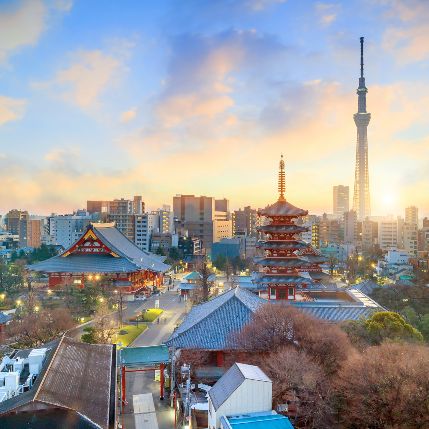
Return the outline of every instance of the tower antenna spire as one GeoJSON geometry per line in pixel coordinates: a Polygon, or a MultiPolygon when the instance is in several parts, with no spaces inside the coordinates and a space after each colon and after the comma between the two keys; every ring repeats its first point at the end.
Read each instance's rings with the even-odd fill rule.
{"type": "Polygon", "coordinates": [[[364,37],[360,37],[361,53],[360,70],[360,77],[363,78],[364,76],[364,68],[363,51],[364,37]]]}
{"type": "Polygon", "coordinates": [[[285,194],[285,164],[283,158],[283,154],[281,154],[281,159],[279,164],[278,183],[279,198],[278,201],[286,201],[284,194],[285,194]]]}

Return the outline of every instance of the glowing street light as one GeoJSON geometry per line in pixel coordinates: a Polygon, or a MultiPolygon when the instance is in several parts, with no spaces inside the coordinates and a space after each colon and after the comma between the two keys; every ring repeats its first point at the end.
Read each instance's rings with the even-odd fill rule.
{"type": "Polygon", "coordinates": [[[37,313],[40,309],[40,307],[39,306],[35,306],[34,309],[37,313]]]}
{"type": "Polygon", "coordinates": [[[104,302],[104,298],[102,297],[99,298],[100,303],[104,302]]]}
{"type": "Polygon", "coordinates": [[[18,306],[22,305],[22,302],[19,298],[17,301],[16,299],[16,303],[18,306]]]}
{"type": "Polygon", "coordinates": [[[51,295],[52,294],[52,290],[48,289],[47,291],[48,295],[51,295]]]}
{"type": "Polygon", "coordinates": [[[6,295],[5,293],[1,293],[0,296],[0,300],[4,301],[3,300],[5,299],[6,295]]]}
{"type": "Polygon", "coordinates": [[[95,275],[95,280],[98,280],[96,281],[100,280],[100,275],[96,274],[98,275],[95,275]]]}

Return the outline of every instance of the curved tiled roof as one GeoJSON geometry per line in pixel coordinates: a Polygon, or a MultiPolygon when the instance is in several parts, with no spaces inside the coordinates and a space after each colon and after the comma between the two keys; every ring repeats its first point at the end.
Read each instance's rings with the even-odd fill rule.
{"type": "Polygon", "coordinates": [[[122,272],[127,273],[131,273],[139,270],[141,268],[124,257],[120,257],[116,258],[111,255],[103,255],[99,254],[95,255],[76,255],[72,254],[66,257],[56,256],[41,262],[28,266],[29,270],[33,271],[49,273],[118,273],[122,272]]]}
{"type": "Polygon", "coordinates": [[[304,249],[309,247],[310,245],[304,241],[298,240],[267,240],[265,241],[261,241],[257,242],[256,247],[262,247],[268,249],[304,249]]]}
{"type": "Polygon", "coordinates": [[[242,327],[249,322],[252,314],[266,301],[258,297],[252,293],[241,288],[237,287],[226,292],[218,296],[207,302],[193,307],[181,325],[175,330],[166,343],[169,346],[173,346],[177,348],[194,348],[208,350],[221,350],[235,347],[230,341],[230,337],[232,333],[241,330],[242,327]]]}
{"type": "Polygon", "coordinates": [[[293,217],[306,216],[308,213],[308,211],[297,207],[286,201],[279,200],[275,203],[266,207],[266,208],[259,210],[259,214],[263,216],[269,216],[267,217],[278,216],[289,216],[293,217]]]}
{"type": "Polygon", "coordinates": [[[278,258],[272,257],[274,258],[269,258],[255,259],[255,263],[256,263],[262,266],[286,267],[305,267],[312,264],[304,258],[299,258],[295,257],[291,258],[278,258]]]}
{"type": "Polygon", "coordinates": [[[276,232],[295,233],[299,233],[307,231],[307,228],[302,226],[285,224],[270,224],[268,225],[264,225],[257,228],[259,231],[266,232],[276,232]]]}
{"type": "Polygon", "coordinates": [[[309,278],[304,277],[297,275],[296,276],[292,275],[273,275],[265,274],[258,278],[257,282],[261,284],[278,283],[282,283],[307,284],[311,284],[312,282],[313,281],[309,278]]]}

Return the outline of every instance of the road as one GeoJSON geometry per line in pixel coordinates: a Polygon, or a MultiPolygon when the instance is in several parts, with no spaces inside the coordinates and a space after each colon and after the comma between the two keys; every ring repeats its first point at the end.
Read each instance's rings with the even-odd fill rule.
{"type": "MultiPolygon", "coordinates": [[[[168,398],[165,398],[162,402],[159,398],[159,382],[154,381],[154,371],[142,372],[127,373],[126,377],[128,405],[125,408],[124,413],[120,417],[120,422],[123,429],[172,429],[174,426],[174,415],[173,411],[169,406],[168,398]]],[[[159,297],[152,297],[135,307],[132,302],[127,309],[128,314],[131,315],[136,311],[140,311],[145,308],[153,308],[155,304],[155,300],[159,299],[159,305],[164,311],[161,316],[159,323],[149,324],[148,329],[143,332],[131,345],[131,347],[155,345],[163,343],[173,331],[176,325],[184,314],[185,310],[185,303],[179,300],[179,296],[176,290],[172,290],[160,295],[159,297]]]]}

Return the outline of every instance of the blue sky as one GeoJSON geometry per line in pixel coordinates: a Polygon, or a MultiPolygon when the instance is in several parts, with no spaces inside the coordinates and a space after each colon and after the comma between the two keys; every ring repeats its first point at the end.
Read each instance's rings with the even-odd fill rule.
{"type": "Polygon", "coordinates": [[[149,1],[45,0],[0,1],[0,213],[16,207],[37,213],[66,212],[84,206],[87,199],[104,199],[141,194],[151,208],[170,202],[175,193],[195,193],[230,198],[232,208],[250,204],[259,208],[276,198],[276,170],[280,153],[286,158],[287,199],[315,213],[331,212],[333,184],[353,185],[356,132],[352,116],[357,107],[356,89],[359,71],[359,36],[365,36],[365,71],[368,89],[368,110],[373,114],[369,129],[370,180],[373,214],[401,213],[406,205],[416,204],[422,215],[429,215],[429,122],[429,1],[376,0],[323,2],[289,0],[149,1]]]}

